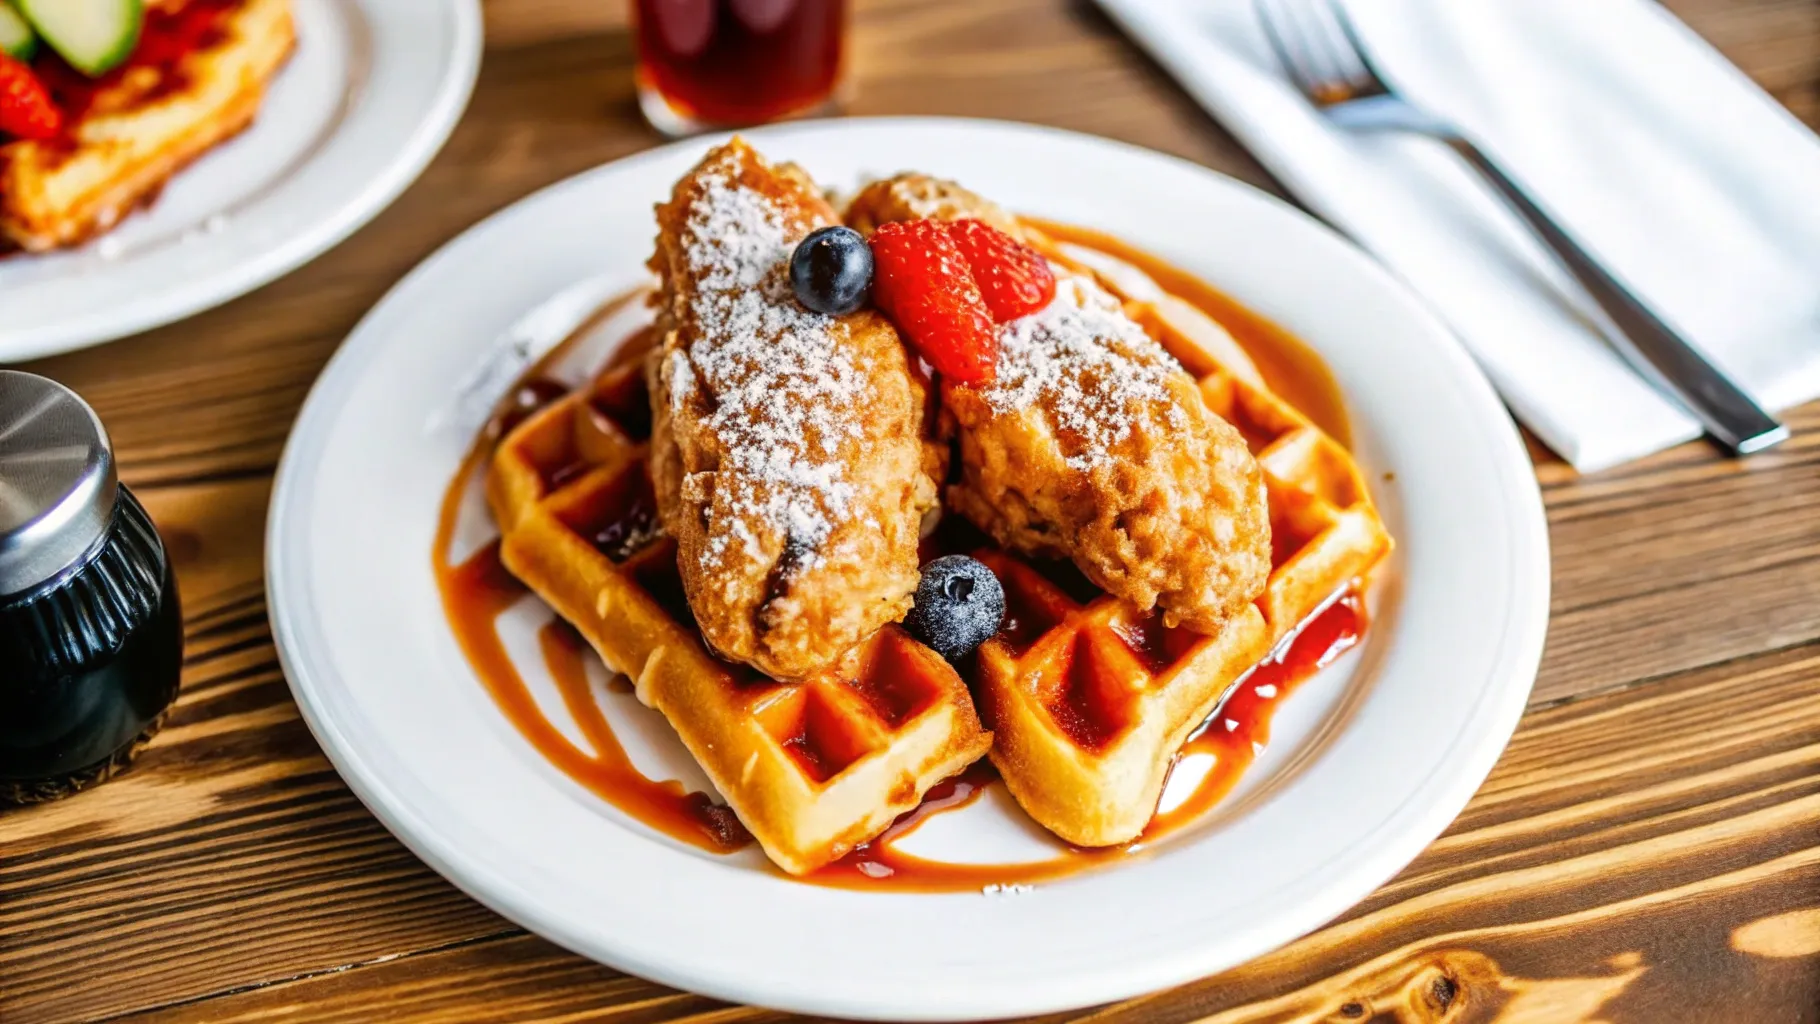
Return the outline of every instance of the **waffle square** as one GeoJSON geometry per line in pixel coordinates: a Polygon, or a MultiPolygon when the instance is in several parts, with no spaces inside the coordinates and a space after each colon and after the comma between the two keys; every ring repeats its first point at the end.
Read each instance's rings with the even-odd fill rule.
{"type": "MultiPolygon", "coordinates": [[[[1238,428],[1264,472],[1273,539],[1273,568],[1262,596],[1214,637],[1171,628],[1105,595],[1077,601],[1032,565],[1002,552],[980,553],[1005,583],[1011,626],[980,649],[977,680],[978,697],[996,736],[991,757],[1020,805],[1041,824],[1068,842],[1095,848],[1138,839],[1152,817],[1181,744],[1258,662],[1388,553],[1392,544],[1351,454],[1286,402],[1196,349],[1191,360],[1182,349],[1193,342],[1171,325],[1166,307],[1123,296],[1127,313],[1187,365],[1214,367],[1197,383],[1210,408],[1238,428]]],[[[1117,282],[1101,277],[1102,284],[1118,294],[1117,282]]]]}
{"type": "Polygon", "coordinates": [[[1032,564],[997,549],[975,553],[999,575],[1007,596],[1007,628],[979,650],[977,679],[979,700],[995,736],[991,757],[1015,799],[1037,821],[1068,842],[1083,846],[1113,845],[1136,837],[1150,821],[1174,757],[1189,733],[1213,712],[1230,687],[1269,652],[1269,630],[1258,608],[1247,608],[1218,635],[1204,636],[1180,627],[1165,627],[1158,612],[1141,613],[1127,603],[1103,593],[1082,604],[1032,564]]]}
{"type": "Polygon", "coordinates": [[[803,874],[839,858],[918,804],[927,789],[982,757],[991,743],[962,680],[944,660],[891,624],[851,651],[835,669],[800,683],[782,683],[716,659],[704,648],[683,595],[673,541],[660,534],[646,461],[651,417],[642,373],[636,362],[620,362],[509,430],[496,448],[487,480],[488,499],[502,532],[502,562],[586,638],[610,668],[631,678],[638,699],[661,712],[771,859],[789,873],[803,874]]]}

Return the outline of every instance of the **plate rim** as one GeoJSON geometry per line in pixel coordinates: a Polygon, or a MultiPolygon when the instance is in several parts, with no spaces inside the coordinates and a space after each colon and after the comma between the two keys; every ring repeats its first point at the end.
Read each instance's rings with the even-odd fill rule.
{"type": "MultiPolygon", "coordinates": [[[[588,169],[539,189],[488,216],[437,249],[394,286],[353,330],[314,384],[284,449],[274,483],[267,530],[266,593],[279,660],[304,719],[343,779],[376,817],[421,859],[481,904],[572,951],[642,977],[713,996],[801,1012],[890,1020],[954,1020],[1069,1009],[1188,983],[1234,965],[1229,959],[1210,963],[1192,949],[1116,977],[1058,978],[1045,994],[949,996],[933,986],[910,1008],[766,985],[749,977],[730,982],[726,971],[642,956],[635,944],[604,942],[524,899],[509,879],[487,878],[490,889],[479,891],[459,850],[442,850],[415,809],[401,803],[311,696],[298,630],[280,595],[294,575],[307,580],[308,570],[290,566],[284,538],[292,518],[303,514],[294,496],[317,464],[308,462],[344,402],[363,361],[389,340],[369,327],[398,299],[472,237],[516,215],[521,208],[597,173],[705,147],[723,136],[704,136],[660,146],[588,169]]],[[[1117,150],[1127,157],[1168,162],[1278,208],[1338,245],[1340,257],[1395,304],[1410,327],[1422,329],[1476,399],[1497,409],[1498,481],[1512,515],[1511,534],[1532,557],[1512,560],[1513,579],[1530,597],[1512,604],[1498,647],[1496,682],[1477,697],[1441,761],[1450,771],[1431,773],[1370,831],[1337,848],[1331,862],[1369,846],[1369,867],[1352,866],[1346,887],[1300,879],[1303,888],[1319,888],[1319,898],[1302,898],[1249,934],[1264,936],[1246,960],[1294,940],[1355,905],[1409,863],[1456,818],[1503,752],[1528,702],[1546,637],[1551,581],[1548,539],[1540,489],[1519,436],[1491,386],[1460,343],[1418,297],[1349,239],[1278,197],[1205,166],[1124,142],[1056,128],[986,119],[931,117],[877,117],[798,122],[743,133],[759,142],[794,134],[883,126],[1025,133],[1117,150]]]]}
{"type": "MultiPolygon", "coordinates": [[[[376,163],[372,173],[356,188],[331,201],[310,229],[264,245],[183,287],[132,297],[121,303],[34,325],[15,334],[0,331],[0,365],[21,363],[89,348],[162,327],[221,306],[286,276],[339,245],[391,206],[421,175],[458,127],[478,80],[485,35],[480,0],[436,0],[451,19],[454,43],[431,101],[413,121],[415,127],[389,157],[376,163]]],[[[334,6],[345,4],[367,14],[377,0],[328,0],[334,6]]],[[[357,113],[335,127],[330,138],[358,118],[357,113]]],[[[384,51],[374,50],[375,62],[384,51]]]]}

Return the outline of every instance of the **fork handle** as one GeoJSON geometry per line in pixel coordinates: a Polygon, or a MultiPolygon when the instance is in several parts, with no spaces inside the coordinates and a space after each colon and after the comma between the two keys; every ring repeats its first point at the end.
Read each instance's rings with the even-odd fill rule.
{"type": "Polygon", "coordinates": [[[1654,314],[1580,246],[1473,142],[1456,136],[1447,139],[1449,145],[1472,165],[1555,253],[1621,332],[1613,341],[1626,360],[1646,378],[1677,398],[1703,425],[1707,432],[1732,455],[1743,455],[1769,447],[1787,438],[1789,430],[1757,405],[1741,388],[1654,314]]]}

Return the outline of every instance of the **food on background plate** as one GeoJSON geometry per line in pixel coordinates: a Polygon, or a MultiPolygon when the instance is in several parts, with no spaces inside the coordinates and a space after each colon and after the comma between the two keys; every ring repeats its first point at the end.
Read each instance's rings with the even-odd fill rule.
{"type": "Polygon", "coordinates": [[[15,8],[6,3],[0,2],[0,53],[19,61],[29,61],[36,53],[38,42],[35,30],[15,8]]]}
{"type": "MultiPolygon", "coordinates": [[[[1138,272],[1078,258],[1039,228],[952,184],[909,174],[862,189],[841,226],[804,171],[770,164],[738,139],[709,153],[659,209],[657,320],[592,378],[504,430],[486,475],[504,567],[551,605],[670,725],[774,863],[800,876],[862,850],[938,785],[987,756],[1033,820],[1077,847],[1113,847],[1144,835],[1182,745],[1243,682],[1275,691],[1349,646],[1362,624],[1359,587],[1391,545],[1346,448],[1269,390],[1235,343],[1197,344],[1219,325],[1181,320],[1138,272]],[[1319,619],[1321,650],[1304,657],[1299,630],[1319,619]]],[[[857,865],[868,878],[890,872],[877,860],[857,865]]]]}
{"type": "Polygon", "coordinates": [[[0,0],[0,61],[0,245],[38,252],[76,245],[110,229],[135,208],[151,200],[174,173],[249,125],[259,110],[267,84],[291,52],[296,38],[288,0],[154,0],[143,7],[135,0],[0,0]]]}

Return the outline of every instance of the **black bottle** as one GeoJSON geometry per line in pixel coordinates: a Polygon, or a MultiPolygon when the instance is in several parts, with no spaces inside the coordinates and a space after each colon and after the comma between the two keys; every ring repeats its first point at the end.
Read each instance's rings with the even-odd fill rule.
{"type": "Polygon", "coordinates": [[[49,380],[21,372],[0,370],[0,804],[50,800],[106,778],[127,764],[158,727],[177,692],[183,642],[178,597],[167,552],[146,512],[117,478],[107,434],[92,410],[73,392],[49,380]]]}

